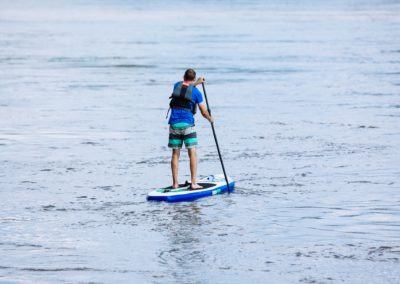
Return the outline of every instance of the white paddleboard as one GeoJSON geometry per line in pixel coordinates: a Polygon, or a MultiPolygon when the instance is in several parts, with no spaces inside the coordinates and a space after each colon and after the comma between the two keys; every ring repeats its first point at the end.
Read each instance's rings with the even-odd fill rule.
{"type": "Polygon", "coordinates": [[[233,192],[235,183],[232,179],[228,177],[229,189],[223,174],[217,174],[215,175],[210,175],[206,177],[199,179],[197,183],[204,187],[201,189],[196,189],[194,190],[190,189],[190,184],[191,183],[187,182],[176,189],[172,189],[172,187],[168,187],[156,189],[147,194],[147,200],[165,201],[172,202],[185,201],[189,201],[203,197],[210,196],[227,192],[233,192]]]}

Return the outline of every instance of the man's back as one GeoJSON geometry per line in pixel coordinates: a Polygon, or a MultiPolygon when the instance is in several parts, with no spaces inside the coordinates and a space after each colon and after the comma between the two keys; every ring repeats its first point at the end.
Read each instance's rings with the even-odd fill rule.
{"type": "MultiPolygon", "coordinates": [[[[168,123],[171,125],[179,123],[185,123],[189,125],[194,125],[194,116],[192,112],[187,110],[176,108],[171,108],[171,115],[168,123]]],[[[201,92],[194,86],[193,85],[192,94],[192,103],[195,105],[200,103],[203,102],[203,98],[201,92]]],[[[178,82],[174,84],[174,91],[179,85],[180,84],[184,82],[182,82],[178,82]]]]}

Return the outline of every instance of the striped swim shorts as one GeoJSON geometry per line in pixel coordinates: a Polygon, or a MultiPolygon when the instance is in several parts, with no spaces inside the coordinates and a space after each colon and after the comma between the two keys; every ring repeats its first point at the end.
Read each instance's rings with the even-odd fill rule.
{"type": "Polygon", "coordinates": [[[189,124],[185,123],[179,123],[171,125],[170,124],[169,133],[169,140],[168,147],[175,149],[181,149],[184,142],[187,149],[196,147],[197,143],[198,144],[197,140],[197,136],[194,125],[189,124]]]}

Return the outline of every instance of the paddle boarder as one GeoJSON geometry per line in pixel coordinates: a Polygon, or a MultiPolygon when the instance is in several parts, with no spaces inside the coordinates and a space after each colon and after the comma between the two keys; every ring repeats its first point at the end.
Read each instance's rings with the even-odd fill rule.
{"type": "Polygon", "coordinates": [[[198,143],[195,127],[194,115],[198,107],[202,116],[212,123],[213,119],[203,102],[203,96],[196,86],[204,82],[204,77],[199,77],[196,81],[196,72],[192,69],[187,69],[184,74],[183,81],[180,81],[174,84],[173,92],[170,98],[171,100],[170,104],[171,114],[169,120],[169,140],[168,147],[172,149],[171,167],[173,184],[172,188],[179,188],[178,175],[178,170],[180,151],[184,142],[186,149],[187,147],[190,161],[191,183],[191,189],[198,189],[203,188],[197,184],[197,160],[196,147],[198,143]]]}

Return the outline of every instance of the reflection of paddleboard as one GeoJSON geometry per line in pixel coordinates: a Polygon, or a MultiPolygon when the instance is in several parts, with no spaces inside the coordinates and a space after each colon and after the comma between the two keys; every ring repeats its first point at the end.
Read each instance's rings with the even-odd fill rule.
{"type": "MultiPolygon", "coordinates": [[[[184,201],[188,201],[203,197],[210,196],[223,193],[228,191],[228,188],[223,174],[219,174],[217,175],[211,175],[204,178],[199,179],[197,183],[203,187],[202,189],[190,190],[190,183],[181,184],[179,188],[175,189],[171,187],[157,189],[149,193],[147,197],[148,200],[167,201],[171,202],[184,201]]],[[[234,181],[228,177],[229,186],[229,192],[233,191],[234,187],[234,181]]]]}

